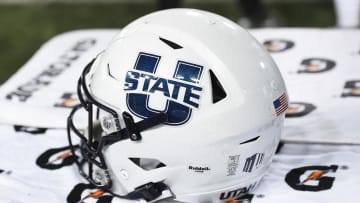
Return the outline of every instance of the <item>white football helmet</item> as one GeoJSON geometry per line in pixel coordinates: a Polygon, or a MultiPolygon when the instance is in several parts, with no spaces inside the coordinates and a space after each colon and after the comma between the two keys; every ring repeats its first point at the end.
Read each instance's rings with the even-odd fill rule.
{"type": "Polygon", "coordinates": [[[111,42],[104,52],[100,53],[85,69],[79,81],[78,92],[82,105],[75,108],[68,119],[70,145],[73,146],[70,132],[74,131],[81,139],[80,149],[89,166],[84,168],[79,161],[81,174],[93,184],[119,197],[130,199],[140,199],[152,202],[167,199],[184,202],[222,202],[239,198],[246,193],[251,192],[268,169],[279,141],[284,118],[284,112],[288,105],[286,89],[278,68],[264,48],[246,31],[232,21],[212,13],[191,9],[170,9],[149,14],[134,21],[124,28],[111,42]],[[84,108],[88,113],[88,127],[84,130],[80,130],[74,125],[72,117],[79,108],[84,108]]]}

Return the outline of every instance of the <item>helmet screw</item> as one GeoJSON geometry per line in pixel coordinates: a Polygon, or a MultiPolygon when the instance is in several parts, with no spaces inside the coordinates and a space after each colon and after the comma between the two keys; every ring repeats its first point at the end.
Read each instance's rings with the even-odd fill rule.
{"type": "Polygon", "coordinates": [[[138,137],[137,136],[134,132],[132,135],[131,133],[131,137],[133,140],[137,140],[138,137]]]}
{"type": "Polygon", "coordinates": [[[126,180],[128,180],[129,176],[129,175],[125,169],[121,169],[120,172],[121,177],[126,180]]]}

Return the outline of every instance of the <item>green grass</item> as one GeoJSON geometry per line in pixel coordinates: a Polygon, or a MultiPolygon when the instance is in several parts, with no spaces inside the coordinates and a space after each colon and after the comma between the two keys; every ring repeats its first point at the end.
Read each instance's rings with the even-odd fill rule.
{"type": "MultiPolygon", "coordinates": [[[[72,30],[91,28],[121,28],[133,20],[143,15],[156,10],[156,5],[152,2],[139,4],[135,3],[89,4],[60,4],[54,3],[48,4],[0,5],[0,84],[4,82],[12,74],[27,61],[40,46],[52,37],[60,33],[72,30]]],[[[314,3],[271,3],[266,5],[269,9],[269,13],[278,18],[283,20],[285,26],[308,26],[323,27],[334,25],[334,14],[331,1],[323,1],[314,3]]],[[[241,12],[234,3],[230,2],[222,3],[194,3],[190,4],[185,2],[184,7],[198,8],[211,11],[225,16],[235,21],[241,16],[241,12]]]]}

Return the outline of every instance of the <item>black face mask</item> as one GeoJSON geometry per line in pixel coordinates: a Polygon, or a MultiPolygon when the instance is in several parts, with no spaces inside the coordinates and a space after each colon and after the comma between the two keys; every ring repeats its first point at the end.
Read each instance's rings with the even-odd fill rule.
{"type": "Polygon", "coordinates": [[[87,164],[87,168],[84,163],[76,159],[75,162],[78,167],[80,174],[91,184],[98,188],[103,189],[112,194],[119,197],[129,199],[144,199],[148,201],[151,201],[161,196],[163,190],[169,190],[168,186],[161,182],[144,184],[126,195],[113,194],[111,191],[112,183],[111,177],[102,152],[103,146],[108,146],[117,142],[128,139],[135,141],[141,141],[141,132],[152,127],[165,123],[168,117],[166,113],[159,113],[154,116],[147,118],[135,123],[131,114],[124,111],[121,115],[125,125],[121,126],[119,121],[120,115],[114,110],[96,101],[91,95],[88,89],[85,79],[91,68],[95,60],[93,60],[84,69],[78,82],[77,91],[80,102],[80,104],[74,107],[67,119],[67,131],[69,144],[72,154],[75,154],[75,146],[72,141],[72,131],[80,140],[80,151],[83,158],[87,164]],[[116,129],[113,133],[106,134],[95,121],[99,121],[99,111],[103,111],[111,115],[113,121],[116,129]],[[88,115],[87,130],[86,128],[87,135],[86,137],[84,131],[75,126],[73,118],[76,112],[81,109],[84,109],[88,115]],[[94,164],[97,168],[94,178],[94,164]]]}

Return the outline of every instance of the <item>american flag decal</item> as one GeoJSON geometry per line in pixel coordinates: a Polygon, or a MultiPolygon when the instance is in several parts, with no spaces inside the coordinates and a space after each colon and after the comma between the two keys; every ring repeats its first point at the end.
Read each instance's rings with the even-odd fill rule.
{"type": "Polygon", "coordinates": [[[287,110],[288,106],[288,99],[286,95],[286,93],[283,93],[280,97],[273,102],[274,107],[276,112],[276,116],[278,116],[282,114],[283,112],[287,110]]]}

